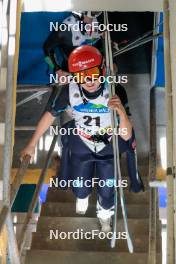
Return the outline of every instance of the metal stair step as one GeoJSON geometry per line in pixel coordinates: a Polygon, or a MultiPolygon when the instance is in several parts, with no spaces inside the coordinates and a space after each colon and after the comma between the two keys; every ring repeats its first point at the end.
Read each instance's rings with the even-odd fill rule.
{"type": "MultiPolygon", "coordinates": [[[[76,208],[75,204],[71,203],[55,202],[47,202],[42,205],[41,216],[45,216],[58,217],[60,216],[65,217],[80,217],[80,215],[76,214],[76,208]]],[[[127,214],[128,218],[140,218],[138,219],[145,218],[149,218],[149,206],[146,204],[128,204],[127,207],[127,214]]],[[[95,205],[90,204],[86,213],[83,217],[96,217],[96,205],[94,204],[95,205]]],[[[119,205],[118,212],[118,217],[122,218],[122,213],[121,208],[119,205]]]]}
{"type": "MultiPolygon", "coordinates": [[[[38,249],[47,250],[56,250],[83,251],[102,251],[107,252],[105,251],[116,252],[128,252],[127,240],[122,238],[120,235],[117,235],[117,241],[116,246],[113,250],[110,246],[110,239],[102,239],[97,236],[93,238],[89,239],[80,239],[82,238],[77,239],[73,239],[73,237],[70,237],[70,239],[64,239],[56,238],[52,237],[52,239],[49,237],[47,233],[40,233],[40,235],[37,231],[37,233],[33,233],[33,235],[31,249],[40,250],[38,249]]],[[[132,239],[134,247],[134,251],[135,253],[140,252],[148,252],[148,236],[146,235],[140,234],[140,236],[133,236],[132,239]]],[[[161,237],[157,237],[157,252],[159,253],[161,249],[161,237]]]]}
{"type": "MultiPolygon", "coordinates": [[[[140,175],[145,182],[145,179],[148,179],[148,164],[144,165],[140,165],[139,161],[138,164],[138,170],[140,174],[140,175]]],[[[124,161],[121,165],[121,172],[123,177],[128,177],[128,170],[126,161],[124,161]]]]}
{"type": "MultiPolygon", "coordinates": [[[[72,232],[77,230],[78,229],[83,229],[84,231],[85,232],[99,229],[99,222],[97,218],[91,218],[85,217],[87,218],[81,217],[47,217],[41,216],[39,219],[37,228],[37,232],[50,232],[50,230],[58,230],[58,232],[72,232]]],[[[130,233],[136,235],[141,234],[148,235],[149,229],[148,219],[128,219],[128,221],[130,233]]],[[[117,224],[118,232],[124,232],[124,227],[123,220],[119,218],[117,224]]],[[[158,230],[160,229],[160,225],[158,225],[158,230]]]]}
{"type": "MultiPolygon", "coordinates": [[[[72,191],[70,190],[62,190],[58,188],[49,188],[47,196],[47,202],[71,202],[75,203],[76,199],[72,191]]],[[[134,193],[129,191],[125,189],[124,191],[124,195],[126,203],[129,204],[148,204],[149,202],[149,192],[145,191],[145,192],[134,193]]],[[[97,198],[96,196],[96,192],[94,189],[92,193],[90,196],[89,203],[92,204],[96,203],[97,198]]]]}
{"type": "MultiPolygon", "coordinates": [[[[32,250],[28,252],[27,252],[25,264],[49,264],[47,263],[54,264],[58,263],[61,264],[91,264],[89,263],[96,264],[108,264],[106,263],[115,264],[113,263],[124,264],[132,263],[139,264],[147,264],[148,262],[148,254],[146,253],[134,253],[134,254],[114,252],[87,252],[81,251],[77,252],[71,251],[60,251],[38,250],[32,250]]],[[[161,264],[161,254],[157,254],[157,263],[155,264],[161,264]]]]}

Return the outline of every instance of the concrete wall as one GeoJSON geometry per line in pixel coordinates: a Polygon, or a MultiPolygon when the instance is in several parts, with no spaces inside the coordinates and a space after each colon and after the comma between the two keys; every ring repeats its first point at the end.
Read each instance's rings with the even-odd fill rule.
{"type": "Polygon", "coordinates": [[[136,137],[137,139],[137,146],[138,156],[144,155],[146,156],[148,155],[149,147],[149,109],[150,87],[150,78],[149,74],[138,74],[134,75],[128,75],[128,81],[127,85],[123,85],[126,89],[128,95],[129,105],[131,110],[132,116],[132,120],[134,125],[136,137]]]}

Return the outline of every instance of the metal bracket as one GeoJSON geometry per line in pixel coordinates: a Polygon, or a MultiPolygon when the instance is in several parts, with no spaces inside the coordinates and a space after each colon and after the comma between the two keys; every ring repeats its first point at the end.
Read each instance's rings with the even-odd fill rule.
{"type": "Polygon", "coordinates": [[[174,166],[172,167],[168,167],[166,171],[166,174],[167,176],[172,175],[175,179],[176,173],[176,167],[174,166]]]}

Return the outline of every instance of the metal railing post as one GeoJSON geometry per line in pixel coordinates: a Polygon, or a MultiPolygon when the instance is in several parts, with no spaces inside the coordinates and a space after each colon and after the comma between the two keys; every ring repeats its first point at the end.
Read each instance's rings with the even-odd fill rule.
{"type": "Polygon", "coordinates": [[[17,243],[16,239],[16,235],[15,235],[13,223],[12,218],[10,212],[7,217],[6,224],[7,224],[8,238],[8,251],[10,262],[12,264],[21,264],[20,256],[17,243]]]}
{"type": "Polygon", "coordinates": [[[176,4],[175,0],[169,0],[169,4],[170,14],[169,18],[170,32],[170,49],[171,67],[172,87],[172,92],[173,120],[173,173],[174,185],[173,195],[174,197],[173,206],[174,216],[173,214],[174,222],[174,242],[175,246],[174,255],[174,261],[176,264],[176,55],[175,57],[176,51],[176,29],[175,25],[176,13],[176,4]]]}
{"type": "MultiPolygon", "coordinates": [[[[5,104],[3,101],[4,97],[5,99],[6,86],[7,64],[7,45],[8,45],[6,36],[8,35],[8,8],[9,0],[5,1],[1,0],[0,5],[0,13],[1,11],[0,18],[0,67],[1,65],[0,72],[0,101],[1,107],[5,108],[5,104]]],[[[4,205],[3,196],[3,170],[2,172],[3,164],[3,160],[1,157],[0,164],[0,176],[1,182],[0,180],[1,202],[0,200],[1,205],[0,224],[2,223],[3,229],[0,233],[2,259],[2,263],[6,263],[7,255],[7,230],[5,225],[7,213],[8,211],[8,206],[4,205]]],[[[1,155],[3,154],[3,150],[5,143],[5,117],[4,113],[0,112],[1,118],[1,143],[0,147],[1,155]]]]}
{"type": "Polygon", "coordinates": [[[3,68],[7,69],[5,77],[1,75],[3,79],[4,90],[6,91],[6,97],[5,120],[5,136],[3,152],[3,167],[2,171],[3,177],[3,202],[4,206],[2,211],[1,226],[6,221],[6,225],[8,233],[8,252],[10,259],[11,263],[20,264],[20,260],[18,251],[17,247],[17,243],[15,234],[13,230],[13,224],[11,220],[10,209],[10,186],[11,170],[13,149],[14,137],[14,129],[15,101],[17,72],[18,56],[18,47],[19,37],[21,1],[14,0],[4,1],[4,2],[9,8],[9,14],[7,14],[8,8],[5,8],[4,11],[3,18],[6,19],[7,26],[6,29],[8,44],[7,42],[7,47],[4,47],[3,52],[4,57],[3,60],[3,68]],[[13,251],[13,255],[11,254],[13,251]]]}
{"type": "Polygon", "coordinates": [[[171,63],[170,40],[170,28],[169,23],[170,17],[169,2],[168,0],[164,0],[164,49],[165,71],[165,84],[166,94],[165,98],[166,102],[166,109],[167,113],[166,120],[166,127],[167,149],[167,264],[171,264],[175,263],[174,240],[174,181],[173,158],[173,110],[172,91],[173,93],[172,86],[171,63]]]}
{"type": "MultiPolygon", "coordinates": [[[[156,60],[157,45],[158,39],[154,39],[153,42],[152,54],[151,77],[150,103],[150,140],[149,163],[149,181],[151,182],[156,180],[157,168],[157,143],[156,120],[156,96],[155,92],[156,68],[157,61],[156,60]]],[[[156,264],[157,256],[157,229],[158,211],[159,213],[158,204],[158,190],[156,187],[152,188],[150,186],[149,193],[149,239],[148,260],[148,264],[156,264]]],[[[159,33],[159,26],[156,25],[160,25],[160,13],[154,13],[154,30],[153,34],[155,34],[159,33]]]]}
{"type": "MultiPolygon", "coordinates": [[[[157,188],[151,188],[150,186],[149,195],[149,243],[148,264],[156,264],[156,251],[157,231],[157,217],[158,203],[157,192],[157,188]]],[[[155,87],[153,87],[150,92],[150,142],[149,163],[149,181],[152,181],[156,179],[157,156],[157,152],[156,147],[157,147],[156,140],[156,112],[155,91],[155,87]]]]}

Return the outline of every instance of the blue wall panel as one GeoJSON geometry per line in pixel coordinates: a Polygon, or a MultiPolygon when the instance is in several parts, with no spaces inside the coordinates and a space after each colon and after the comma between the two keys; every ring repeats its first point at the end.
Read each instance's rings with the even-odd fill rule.
{"type": "Polygon", "coordinates": [[[45,84],[49,83],[49,77],[47,73],[48,67],[44,60],[44,55],[42,47],[44,42],[49,34],[50,33],[49,29],[50,25],[50,22],[57,22],[62,23],[63,19],[70,15],[70,12],[22,12],[21,23],[20,46],[19,59],[18,82],[20,84],[45,84]]]}
{"type": "MultiPolygon", "coordinates": [[[[155,86],[164,87],[165,85],[164,67],[164,44],[163,37],[159,37],[158,42],[158,47],[156,56],[157,58],[157,64],[156,77],[155,86]]],[[[159,28],[159,32],[163,32],[163,23],[159,28]]],[[[163,15],[161,12],[160,23],[163,21],[163,15]]]]}

